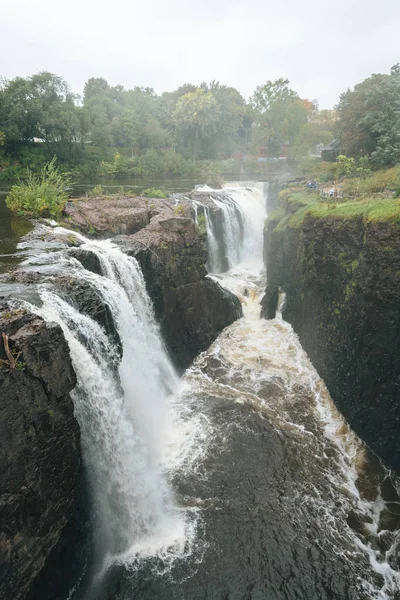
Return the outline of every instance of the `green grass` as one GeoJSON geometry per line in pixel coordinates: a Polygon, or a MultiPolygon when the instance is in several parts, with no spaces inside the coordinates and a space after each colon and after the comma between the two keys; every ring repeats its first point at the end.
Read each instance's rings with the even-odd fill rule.
{"type": "Polygon", "coordinates": [[[294,228],[300,227],[306,217],[347,220],[361,218],[366,222],[378,222],[391,221],[400,227],[400,198],[366,198],[333,202],[328,200],[322,201],[318,193],[308,193],[303,189],[288,189],[282,191],[280,195],[280,207],[274,211],[268,219],[268,222],[273,221],[277,223],[275,228],[277,231],[282,230],[287,226],[294,228]]]}

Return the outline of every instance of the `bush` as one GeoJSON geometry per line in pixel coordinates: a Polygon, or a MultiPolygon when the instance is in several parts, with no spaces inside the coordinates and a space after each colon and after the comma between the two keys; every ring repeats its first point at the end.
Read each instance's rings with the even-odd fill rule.
{"type": "Polygon", "coordinates": [[[23,177],[25,171],[20,165],[16,164],[4,165],[0,166],[0,180],[5,180],[5,181],[17,179],[23,177]]]}
{"type": "Polygon", "coordinates": [[[201,236],[205,236],[207,232],[206,222],[206,218],[204,214],[198,214],[196,226],[197,233],[201,236]]]}
{"type": "Polygon", "coordinates": [[[91,197],[95,197],[102,196],[106,195],[106,194],[102,186],[98,184],[95,187],[88,191],[88,196],[91,197]]]}
{"type": "Polygon", "coordinates": [[[174,214],[177,216],[183,216],[185,213],[185,207],[181,204],[179,204],[174,207],[174,214]]]}
{"type": "Polygon", "coordinates": [[[67,189],[70,184],[70,179],[68,175],[60,173],[55,165],[56,157],[51,162],[44,166],[39,174],[34,176],[28,168],[26,181],[21,181],[12,187],[6,199],[6,204],[11,211],[24,215],[36,218],[41,217],[59,217],[68,198],[67,189]]]}
{"type": "Polygon", "coordinates": [[[143,190],[141,195],[148,198],[159,198],[166,199],[170,196],[164,191],[160,189],[154,188],[148,188],[144,190],[143,190]]]}

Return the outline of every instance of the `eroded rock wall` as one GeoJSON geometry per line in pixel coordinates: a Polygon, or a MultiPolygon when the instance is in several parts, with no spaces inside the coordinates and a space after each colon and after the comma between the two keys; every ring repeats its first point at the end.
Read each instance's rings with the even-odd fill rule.
{"type": "Polygon", "coordinates": [[[297,228],[276,220],[269,220],[265,238],[267,263],[268,291],[263,309],[264,317],[271,317],[271,300],[278,285],[288,294],[283,317],[292,324],[311,360],[326,384],[335,403],[353,428],[386,463],[400,471],[400,231],[395,221],[367,222],[362,217],[345,219],[332,216],[321,218],[307,216],[297,228]]]}
{"type": "Polygon", "coordinates": [[[216,282],[206,277],[207,252],[204,235],[199,235],[192,220],[186,217],[171,216],[167,218],[154,219],[150,225],[133,236],[114,238],[128,254],[134,256],[140,264],[167,349],[176,366],[180,370],[186,368],[201,351],[206,350],[224,328],[243,315],[239,299],[223,288],[216,282]]]}
{"type": "Polygon", "coordinates": [[[331,217],[317,218],[308,215],[298,227],[290,227],[275,220],[269,221],[266,236],[268,291],[263,311],[265,317],[271,317],[270,301],[276,286],[282,287],[287,294],[284,318],[292,324],[311,360],[326,384],[335,403],[353,428],[386,463],[400,471],[400,230],[395,222],[367,222],[360,217],[346,219],[331,217]]]}
{"type": "MultiPolygon", "coordinates": [[[[75,205],[66,209],[66,224],[78,228],[84,233],[90,233],[98,237],[110,236],[125,252],[137,259],[140,264],[168,352],[177,368],[181,370],[187,367],[198,353],[208,348],[222,330],[242,315],[240,301],[235,296],[207,277],[206,263],[208,258],[205,234],[198,231],[192,218],[191,202],[180,199],[179,205],[172,199],[131,198],[115,197],[73,201],[75,205]]],[[[92,256],[77,249],[70,252],[88,269],[98,273],[99,266],[92,256]]],[[[191,196],[198,200],[203,199],[204,194],[194,192],[191,196]]]]}
{"type": "Polygon", "coordinates": [[[81,502],[82,476],[79,427],[73,413],[73,405],[69,393],[76,383],[66,341],[59,326],[46,323],[36,316],[3,301],[0,305],[0,332],[8,335],[10,351],[18,358],[15,367],[11,365],[6,352],[4,338],[0,338],[0,445],[2,472],[0,483],[0,597],[4,600],[16,600],[26,598],[58,598],[59,593],[75,580],[84,560],[84,553],[79,533],[84,528],[81,502]],[[41,576],[46,570],[46,578],[41,576]]]}

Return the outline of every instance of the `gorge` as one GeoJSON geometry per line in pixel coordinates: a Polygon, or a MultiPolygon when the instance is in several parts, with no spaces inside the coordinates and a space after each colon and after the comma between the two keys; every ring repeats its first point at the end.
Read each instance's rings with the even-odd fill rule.
{"type": "MultiPolygon", "coordinates": [[[[7,539],[2,538],[2,575],[0,586],[4,598],[163,599],[358,599],[400,599],[399,550],[400,539],[399,480],[348,427],[335,407],[324,384],[299,342],[296,333],[318,369],[320,364],[305,340],[317,338],[304,310],[312,311],[311,298],[303,298],[302,316],[293,318],[294,278],[303,272],[291,248],[280,251],[281,240],[268,253],[268,285],[286,291],[286,308],[260,318],[260,303],[266,283],[263,261],[263,225],[274,190],[266,184],[241,183],[215,190],[206,186],[168,201],[121,201],[127,212],[102,233],[111,239],[88,239],[74,230],[41,225],[24,240],[28,257],[22,267],[2,278],[2,326],[21,365],[18,369],[0,369],[3,408],[14,428],[23,422],[17,441],[24,438],[30,462],[19,480],[13,481],[16,463],[24,464],[3,434],[2,450],[10,464],[9,479],[1,491],[3,515],[10,523],[7,539]],[[41,483],[38,510],[42,515],[45,492],[52,520],[46,526],[52,539],[17,517],[28,492],[35,493],[35,472],[44,474],[50,457],[31,453],[42,438],[51,452],[65,440],[68,445],[52,456],[57,463],[41,483]],[[73,548],[76,566],[60,553],[59,546],[73,548]],[[27,389],[26,406],[15,407],[21,388],[27,389]],[[71,564],[70,578],[59,574],[65,560],[71,564]],[[27,541],[34,538],[43,544],[27,551],[27,541]],[[36,552],[42,557],[35,569],[31,557],[36,552]],[[49,493],[54,487],[61,495],[54,500],[49,493]],[[56,472],[61,481],[51,482],[56,472]]],[[[67,213],[67,225],[86,229],[92,217],[78,201],[67,213]]],[[[101,200],[91,212],[101,212],[101,200]]],[[[325,378],[332,395],[331,379],[325,378]]]]}

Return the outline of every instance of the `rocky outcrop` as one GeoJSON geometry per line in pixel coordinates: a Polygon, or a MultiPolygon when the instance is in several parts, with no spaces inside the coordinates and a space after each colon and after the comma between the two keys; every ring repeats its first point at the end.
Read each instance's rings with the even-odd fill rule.
{"type": "Polygon", "coordinates": [[[335,216],[333,209],[324,218],[309,214],[291,222],[284,213],[278,213],[269,220],[266,235],[267,272],[269,285],[263,311],[265,317],[274,316],[271,304],[277,286],[281,286],[288,295],[284,316],[293,326],[310,358],[327,385],[333,399],[352,427],[386,463],[400,471],[400,252],[398,223],[394,220],[369,220],[361,216],[344,218],[335,216]]]}
{"type": "MultiPolygon", "coordinates": [[[[67,590],[81,576],[88,538],[86,512],[82,491],[84,480],[81,461],[79,426],[74,417],[72,402],[69,393],[76,383],[68,348],[61,329],[20,308],[15,297],[40,306],[41,300],[36,290],[37,284],[44,284],[101,324],[118,345],[119,340],[111,312],[96,289],[70,274],[67,261],[58,263],[53,251],[66,251],[91,272],[101,274],[101,264],[96,254],[80,247],[82,241],[78,235],[53,229],[38,223],[26,240],[26,251],[41,258],[29,266],[1,277],[0,332],[8,335],[10,349],[18,359],[15,365],[0,341],[0,451],[2,456],[3,472],[0,484],[0,518],[3,526],[0,538],[0,597],[5,600],[65,599],[67,590]]],[[[117,207],[117,199],[106,199],[102,202],[80,202],[69,210],[71,224],[85,232],[105,236],[121,232],[129,233],[113,239],[129,254],[136,257],[141,266],[166,345],[178,369],[188,366],[195,356],[210,345],[219,332],[242,314],[240,300],[207,277],[205,265],[207,258],[205,235],[199,232],[190,216],[189,202],[176,207],[174,200],[121,199],[117,207]]]]}
{"type": "MultiPolygon", "coordinates": [[[[66,209],[67,222],[83,232],[102,237],[109,236],[126,252],[138,260],[142,269],[148,292],[151,297],[164,340],[171,357],[179,370],[187,367],[198,353],[208,348],[222,329],[242,315],[241,303],[235,296],[207,277],[206,263],[208,258],[207,253],[205,232],[195,228],[191,203],[180,196],[179,204],[174,200],[117,197],[74,201],[74,206],[66,209]],[[127,234],[114,236],[117,232],[127,234]]],[[[94,255],[80,248],[69,250],[86,268],[94,272],[100,272],[100,266],[94,255]]],[[[84,291],[77,293],[68,291],[68,295],[76,297],[80,309],[88,305],[84,291]]],[[[110,322],[104,311],[94,310],[98,321],[108,326],[110,322]]],[[[207,193],[193,192],[190,198],[207,202],[207,193]]],[[[210,199],[215,215],[216,228],[221,212],[210,199]]]]}
{"type": "Polygon", "coordinates": [[[6,351],[4,338],[0,338],[0,404],[1,408],[0,441],[2,472],[0,483],[0,595],[3,600],[58,598],[76,578],[84,557],[81,534],[84,527],[81,500],[82,473],[79,427],[73,413],[73,405],[69,393],[76,383],[70,359],[68,347],[59,326],[46,323],[35,315],[2,301],[0,305],[0,331],[8,336],[9,349],[16,361],[15,366],[6,351]]]}
{"type": "Polygon", "coordinates": [[[166,201],[162,199],[152,199],[140,197],[129,197],[120,196],[116,197],[96,197],[83,199],[77,198],[73,199],[64,211],[64,223],[67,227],[76,228],[83,233],[105,238],[120,234],[133,234],[149,224],[152,217],[162,212],[165,208],[166,201]]]}
{"type": "Polygon", "coordinates": [[[206,276],[207,251],[204,236],[197,232],[194,222],[187,216],[155,217],[149,226],[132,236],[114,238],[116,242],[129,254],[135,257],[140,264],[166,346],[176,366],[180,369],[187,367],[198,353],[208,348],[218,335],[220,331],[242,315],[241,304],[237,297],[225,290],[217,283],[206,276]]]}

